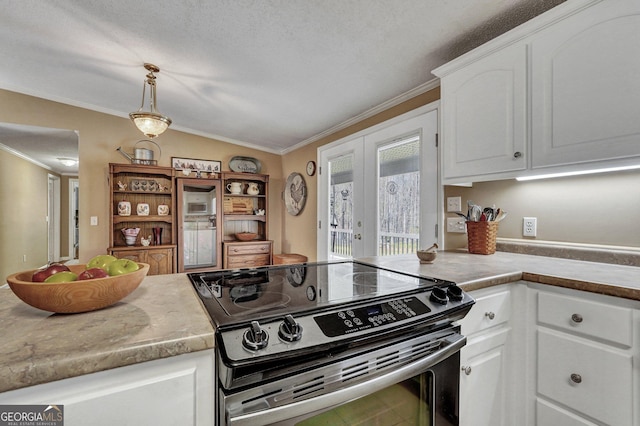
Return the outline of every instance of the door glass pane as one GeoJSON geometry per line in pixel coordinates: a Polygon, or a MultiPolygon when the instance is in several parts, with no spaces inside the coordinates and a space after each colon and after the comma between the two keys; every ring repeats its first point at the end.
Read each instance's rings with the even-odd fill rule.
{"type": "Polygon", "coordinates": [[[419,248],[420,190],[420,138],[418,134],[378,149],[378,256],[415,253],[419,248]]]}
{"type": "Polygon", "coordinates": [[[330,187],[329,191],[330,205],[330,219],[331,235],[329,251],[329,259],[351,258],[353,254],[352,249],[353,227],[353,154],[348,154],[333,159],[329,161],[330,178],[330,187]]]}
{"type": "Polygon", "coordinates": [[[306,426],[329,425],[334,426],[373,425],[426,426],[432,425],[432,417],[430,403],[431,399],[432,377],[431,373],[425,373],[405,381],[391,386],[377,392],[345,404],[296,424],[296,426],[306,426]]]}

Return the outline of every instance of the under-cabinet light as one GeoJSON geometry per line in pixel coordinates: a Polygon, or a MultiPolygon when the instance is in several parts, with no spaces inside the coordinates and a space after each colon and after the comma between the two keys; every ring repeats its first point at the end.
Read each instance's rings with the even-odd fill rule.
{"type": "Polygon", "coordinates": [[[541,175],[518,177],[515,179],[518,181],[525,181],[542,179],[562,177],[575,176],[580,175],[600,173],[620,171],[638,169],[640,169],[640,164],[638,165],[626,166],[597,169],[579,171],[545,174],[541,175]]]}

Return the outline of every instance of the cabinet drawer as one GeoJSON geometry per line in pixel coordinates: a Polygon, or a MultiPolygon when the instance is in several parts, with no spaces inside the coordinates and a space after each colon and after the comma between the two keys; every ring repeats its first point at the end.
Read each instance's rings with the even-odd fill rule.
{"type": "Polygon", "coordinates": [[[550,404],[546,401],[539,399],[536,402],[536,407],[537,425],[551,425],[574,426],[596,426],[595,424],[571,413],[550,404]]]}
{"type": "Polygon", "coordinates": [[[249,254],[269,254],[271,250],[271,246],[270,242],[258,242],[260,243],[238,244],[228,244],[226,248],[227,250],[227,254],[230,256],[249,254]]]}
{"type": "Polygon", "coordinates": [[[633,311],[630,309],[587,300],[583,300],[555,294],[540,292],[538,296],[538,322],[571,332],[593,337],[628,347],[632,346],[633,311]]]}
{"type": "Polygon", "coordinates": [[[510,297],[510,291],[508,290],[483,296],[477,297],[475,304],[465,318],[458,322],[462,327],[462,333],[466,336],[509,321],[510,317],[510,308],[511,304],[510,297]]]}
{"type": "Polygon", "coordinates": [[[633,372],[632,357],[607,347],[568,335],[560,335],[550,330],[538,329],[538,393],[609,425],[631,425],[633,406],[633,372]]]}
{"type": "Polygon", "coordinates": [[[224,266],[231,269],[264,266],[269,265],[270,261],[270,254],[252,254],[250,255],[229,256],[227,259],[227,264],[224,266]]]}

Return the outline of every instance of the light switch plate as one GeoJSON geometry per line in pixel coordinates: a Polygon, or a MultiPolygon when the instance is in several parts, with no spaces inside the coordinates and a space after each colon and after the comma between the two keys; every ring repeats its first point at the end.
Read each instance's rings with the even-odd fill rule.
{"type": "Polygon", "coordinates": [[[465,233],[466,231],[465,221],[462,218],[458,217],[448,217],[450,218],[446,218],[447,224],[447,232],[456,233],[465,233]]]}
{"type": "Polygon", "coordinates": [[[93,226],[97,226],[98,224],[98,217],[96,216],[91,216],[90,219],[90,225],[93,226]]]}
{"type": "Polygon", "coordinates": [[[461,197],[459,196],[457,197],[448,197],[447,200],[447,212],[462,212],[462,210],[461,197]]]}

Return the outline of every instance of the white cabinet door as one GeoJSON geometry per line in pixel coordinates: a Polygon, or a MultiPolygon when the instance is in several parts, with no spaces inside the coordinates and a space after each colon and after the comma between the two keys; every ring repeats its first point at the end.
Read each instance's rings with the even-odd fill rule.
{"type": "Polygon", "coordinates": [[[461,351],[460,398],[460,404],[459,413],[460,425],[489,426],[508,425],[506,410],[506,395],[505,344],[510,329],[503,329],[496,332],[489,332],[471,340],[461,351]]]}
{"type": "Polygon", "coordinates": [[[214,356],[212,350],[161,359],[72,378],[3,393],[0,394],[0,404],[53,404],[64,405],[64,426],[114,426],[163,425],[161,426],[213,425],[215,404],[214,389],[214,356]]]}
{"type": "Polygon", "coordinates": [[[585,168],[595,166],[589,162],[611,161],[606,166],[638,162],[640,154],[640,2],[636,0],[607,0],[581,11],[542,31],[533,38],[531,46],[532,58],[531,88],[532,104],[532,168],[563,165],[585,168]]]}
{"type": "Polygon", "coordinates": [[[516,43],[480,59],[442,78],[441,84],[442,110],[443,181],[448,182],[483,175],[522,170],[527,167],[526,156],[527,131],[526,126],[526,95],[527,91],[526,68],[526,44],[516,43]]]}

